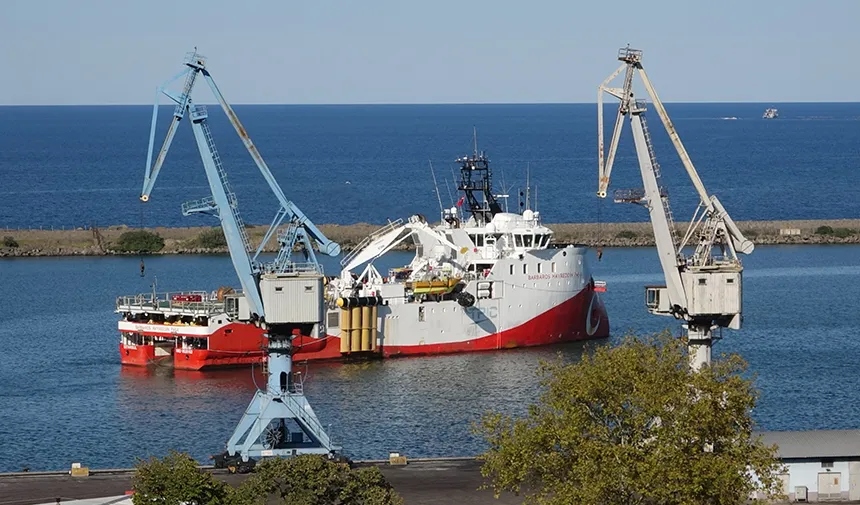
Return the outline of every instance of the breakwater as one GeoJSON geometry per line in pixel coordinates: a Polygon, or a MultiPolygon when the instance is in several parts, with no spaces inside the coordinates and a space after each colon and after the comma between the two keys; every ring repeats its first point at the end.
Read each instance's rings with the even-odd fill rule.
{"type": "MultiPolygon", "coordinates": [[[[138,254],[122,250],[116,246],[123,234],[137,229],[122,225],[66,229],[0,229],[0,257],[59,256],[100,256],[138,254]]],[[[750,240],[759,245],[798,244],[860,244],[860,219],[833,220],[743,221],[736,223],[750,240]]],[[[645,247],[654,245],[650,222],[630,223],[551,223],[546,225],[555,232],[555,242],[610,247],[645,247]]],[[[163,238],[164,246],[152,254],[222,254],[227,252],[226,246],[218,241],[217,228],[205,227],[171,228],[158,227],[144,229],[163,238]]],[[[351,250],[380,225],[357,223],[349,225],[321,225],[320,229],[328,238],[341,244],[344,250],[351,250]]],[[[266,226],[249,227],[249,237],[256,246],[263,239],[266,226]]],[[[682,236],[686,229],[686,224],[677,224],[678,231],[682,236]]],[[[277,248],[271,243],[266,249],[272,253],[277,248]]]]}

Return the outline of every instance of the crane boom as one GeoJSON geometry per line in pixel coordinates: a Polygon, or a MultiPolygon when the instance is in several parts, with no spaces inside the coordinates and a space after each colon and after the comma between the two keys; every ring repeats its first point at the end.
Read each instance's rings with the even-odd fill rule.
{"type": "Polygon", "coordinates": [[[206,69],[202,67],[201,71],[206,78],[208,85],[260,171],[281,205],[292,217],[292,221],[304,228],[316,240],[321,251],[330,256],[338,256],[341,251],[340,245],[328,239],[313,223],[292,201],[288,200],[256,147],[233,109],[223,96],[219,88],[206,69]]]}
{"type": "Polygon", "coordinates": [[[645,195],[649,202],[648,209],[655,237],[655,241],[661,266],[665,276],[670,304],[682,304],[685,297],[684,290],[677,262],[677,255],[672,234],[672,226],[669,220],[669,216],[664,210],[663,205],[658,204],[662,199],[653,165],[648,154],[649,151],[640,115],[636,113],[631,117],[632,129],[645,195]]]}
{"type": "Polygon", "coordinates": [[[748,254],[753,252],[754,244],[745,238],[716,196],[708,194],[666,110],[641,63],[642,51],[627,47],[619,50],[618,59],[623,63],[598,88],[598,197],[605,199],[625,117],[629,119],[643,183],[643,190],[619,190],[615,192],[615,201],[637,203],[648,209],[660,262],[666,286],[646,286],[646,306],[651,313],[672,316],[685,322],[690,348],[691,365],[696,369],[709,363],[714,328],[740,329],[742,318],[742,265],[736,253],[748,254]],[[645,117],[646,102],[636,100],[633,88],[633,75],[638,73],[664,127],[699,197],[699,206],[681,240],[676,239],[676,228],[645,117]],[[608,153],[604,155],[603,128],[603,92],[619,98],[619,105],[608,153]],[[621,89],[608,86],[623,70],[624,78],[621,89]],[[694,246],[694,254],[686,255],[684,249],[694,246]]]}
{"type": "Polygon", "coordinates": [[[203,163],[207,179],[227,243],[230,256],[247,300],[252,318],[265,319],[265,311],[254,270],[254,266],[248,253],[250,245],[245,227],[240,216],[235,195],[227,182],[227,176],[224,170],[208,125],[208,111],[204,105],[192,105],[191,110],[191,118],[192,129],[203,163]]]}

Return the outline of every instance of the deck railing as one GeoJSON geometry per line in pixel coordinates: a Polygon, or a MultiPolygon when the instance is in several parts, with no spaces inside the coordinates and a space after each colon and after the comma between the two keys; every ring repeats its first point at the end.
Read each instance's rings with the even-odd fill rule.
{"type": "Polygon", "coordinates": [[[134,295],[116,297],[116,312],[172,312],[193,315],[204,315],[220,313],[224,312],[224,301],[217,298],[217,292],[193,291],[178,292],[146,293],[134,295]]]}

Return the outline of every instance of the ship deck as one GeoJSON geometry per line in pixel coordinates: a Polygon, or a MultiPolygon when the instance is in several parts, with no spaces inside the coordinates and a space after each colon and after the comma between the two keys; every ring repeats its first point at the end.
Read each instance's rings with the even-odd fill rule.
{"type": "Polygon", "coordinates": [[[225,313],[225,303],[209,293],[201,291],[173,293],[149,293],[117,297],[115,312],[120,313],[129,312],[133,313],[152,312],[174,315],[201,316],[220,314],[225,313]],[[186,296],[191,295],[200,296],[200,301],[190,301],[174,300],[175,295],[186,296]]]}

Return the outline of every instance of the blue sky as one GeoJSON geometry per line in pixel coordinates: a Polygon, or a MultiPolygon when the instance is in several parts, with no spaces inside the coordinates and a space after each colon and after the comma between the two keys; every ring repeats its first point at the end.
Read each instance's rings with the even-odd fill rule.
{"type": "Polygon", "coordinates": [[[664,101],[858,101],[860,74],[853,52],[860,50],[856,36],[860,10],[860,0],[734,0],[706,1],[446,0],[417,1],[399,0],[136,0],[3,0],[0,18],[0,104],[151,104],[157,84],[179,71],[184,53],[195,46],[209,58],[209,66],[229,101],[236,103],[493,103],[594,102],[598,83],[616,67],[616,49],[628,43],[645,51],[645,66],[664,101]]]}

